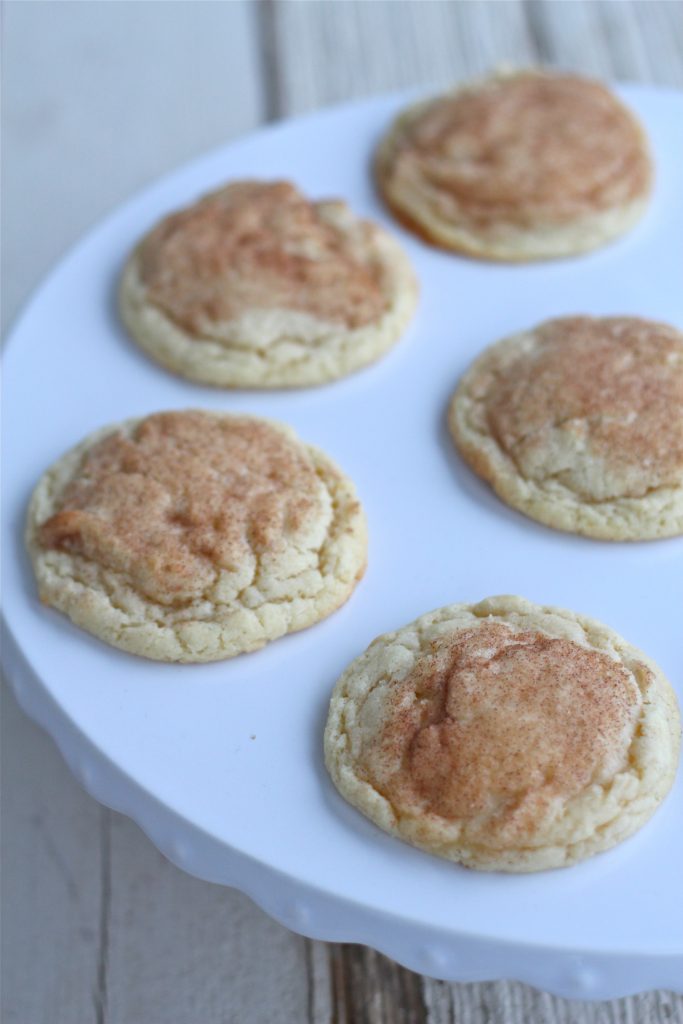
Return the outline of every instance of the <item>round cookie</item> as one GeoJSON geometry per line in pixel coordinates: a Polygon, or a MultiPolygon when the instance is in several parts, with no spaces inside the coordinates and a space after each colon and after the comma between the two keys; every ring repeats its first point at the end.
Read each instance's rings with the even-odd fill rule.
{"type": "Polygon", "coordinates": [[[520,597],[494,597],[475,605],[455,604],[430,613],[395,632],[381,636],[344,672],[333,692],[325,735],[325,762],[336,786],[346,799],[385,831],[438,856],[478,869],[523,872],[567,866],[615,845],[640,828],[663,800],[674,780],[680,744],[680,717],[672,689],[658,666],[607,627],[575,612],[536,605],[520,597]]]}
{"type": "Polygon", "coordinates": [[[293,387],[324,383],[346,375],[376,360],[397,341],[413,314],[417,299],[417,283],[404,251],[388,233],[371,222],[356,218],[342,201],[311,202],[288,182],[237,181],[162,220],[137,246],[125,267],[120,290],[120,310],[125,325],[142,348],[162,365],[196,382],[226,387],[293,387]]]}
{"type": "Polygon", "coordinates": [[[201,662],[222,659],[259,648],[270,641],[319,621],[345,602],[364,573],[366,561],[366,524],[353,484],[322,451],[299,441],[291,428],[260,418],[200,411],[159,413],[99,430],[58,460],[42,477],[31,499],[26,536],[42,600],[67,614],[74,623],[112,645],[148,658],[173,662],[201,662]]]}
{"type": "Polygon", "coordinates": [[[627,231],[644,213],[651,187],[652,169],[644,132],[630,111],[602,84],[573,75],[530,70],[501,74],[415,105],[399,116],[379,146],[376,159],[376,177],[383,196],[396,215],[432,243],[486,260],[523,261],[569,256],[599,247],[627,231]]]}
{"type": "Polygon", "coordinates": [[[509,337],[485,350],[461,379],[449,408],[449,428],[462,455],[508,504],[546,525],[596,538],[611,540],[646,540],[683,534],[683,334],[667,324],[626,317],[598,318],[577,316],[546,321],[532,330],[509,337]]]}

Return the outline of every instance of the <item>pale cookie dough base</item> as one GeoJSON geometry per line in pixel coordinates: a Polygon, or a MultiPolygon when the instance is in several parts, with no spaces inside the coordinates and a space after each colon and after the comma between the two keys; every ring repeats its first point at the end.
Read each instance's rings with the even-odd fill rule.
{"type": "Polygon", "coordinates": [[[680,746],[680,718],[674,691],[657,665],[609,628],[589,618],[561,609],[536,605],[516,596],[493,597],[474,605],[452,605],[433,611],[395,632],[378,637],[365,652],[350,665],[334,687],[324,741],[326,766],[341,795],[383,830],[433,854],[478,870],[527,872],[567,866],[612,847],[638,830],[652,815],[674,782],[680,746]],[[605,653],[630,671],[646,697],[630,749],[628,766],[606,785],[594,784],[566,803],[562,814],[529,848],[501,849],[468,846],[463,840],[461,824],[430,813],[414,816],[400,812],[364,778],[357,761],[362,741],[360,712],[371,693],[375,708],[381,706],[381,690],[411,674],[420,656],[428,654],[432,641],[483,621],[506,623],[518,631],[530,630],[573,641],[589,649],[605,653]],[[647,677],[641,666],[648,668],[654,675],[646,693],[647,677]]]}
{"type": "MultiPolygon", "coordinates": [[[[468,224],[466,215],[458,224],[458,200],[452,199],[453,208],[448,219],[439,215],[440,193],[421,179],[414,180],[409,188],[390,184],[390,171],[394,152],[407,126],[421,114],[433,101],[427,100],[407,109],[397,120],[378,148],[375,161],[375,174],[381,195],[397,218],[434,245],[481,259],[505,262],[520,262],[567,257],[584,253],[605,245],[629,231],[643,215],[649,203],[649,191],[631,202],[613,207],[567,223],[540,223],[524,226],[503,221],[481,228],[468,224]]],[[[638,125],[643,147],[647,153],[647,141],[638,125]]]]}
{"type": "Polygon", "coordinates": [[[500,262],[521,263],[538,260],[559,259],[582,254],[604,246],[624,235],[641,219],[648,205],[647,198],[564,225],[537,226],[531,231],[525,231],[512,224],[501,224],[487,232],[477,233],[439,219],[429,204],[430,196],[416,191],[391,190],[378,172],[380,189],[387,204],[399,221],[434,245],[478,259],[500,262]]]}
{"type": "Polygon", "coordinates": [[[603,540],[650,540],[676,536],[683,533],[683,488],[664,487],[648,492],[642,497],[590,502],[554,479],[532,480],[521,475],[519,468],[484,427],[478,414],[478,402],[472,386],[489,364],[492,373],[516,352],[534,344],[534,332],[524,332],[497,343],[474,363],[460,381],[449,407],[448,418],[449,430],[458,449],[477,474],[487,481],[505,502],[533,519],[553,528],[603,540]]]}
{"type": "Polygon", "coordinates": [[[146,289],[140,277],[138,256],[135,252],[125,267],[120,290],[120,311],[125,326],[136,341],[157,362],[186,378],[200,383],[223,387],[270,388],[316,385],[345,376],[377,360],[398,340],[414,313],[417,300],[417,283],[407,258],[397,243],[387,233],[378,231],[374,241],[378,260],[383,270],[383,284],[387,297],[387,309],[380,319],[355,329],[324,321],[309,314],[286,309],[253,310],[230,322],[211,325],[211,332],[198,337],[188,333],[148,299],[146,289]]]}
{"type": "MultiPolygon", "coordinates": [[[[40,547],[37,541],[38,527],[57,510],[57,497],[75,473],[86,450],[113,431],[110,426],[92,434],[53,465],[40,480],[30,502],[25,540],[33,562],[41,600],[65,613],[75,624],[115,647],[154,660],[197,663],[224,659],[258,649],[285,634],[306,628],[330,614],[347,600],[366,569],[367,525],[353,485],[323,452],[312,446],[305,446],[330,497],[331,519],[322,545],[314,552],[316,565],[302,573],[300,558],[292,567],[292,576],[273,575],[265,555],[258,560],[252,580],[246,580],[238,593],[223,604],[215,600],[196,600],[174,611],[137,592],[122,574],[106,569],[81,556],[40,547]]],[[[299,441],[289,427],[268,421],[292,439],[299,441]]]]}

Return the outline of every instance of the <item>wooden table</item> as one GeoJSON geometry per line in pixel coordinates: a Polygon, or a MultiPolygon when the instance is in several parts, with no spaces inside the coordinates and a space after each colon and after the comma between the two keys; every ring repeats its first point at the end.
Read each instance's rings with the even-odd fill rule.
{"type": "MultiPolygon", "coordinates": [[[[253,3],[6,3],[5,8],[4,243],[6,247],[3,314],[6,324],[48,267],[81,232],[130,192],[176,164],[257,124],[337,101],[418,83],[446,84],[501,64],[551,63],[605,77],[683,86],[683,6],[677,2],[555,2],[551,0],[450,2],[310,2],[265,0],[253,3]]],[[[373,951],[304,940],[269,920],[241,894],[191,879],[166,862],[132,822],[95,804],[71,778],[50,740],[25,718],[6,691],[3,704],[3,1021],[7,1024],[309,1024],[404,1022],[408,1024],[534,1024],[673,1024],[683,1022],[683,998],[660,992],[611,1003],[581,1005],[542,994],[516,983],[449,985],[409,973],[373,951]]]]}

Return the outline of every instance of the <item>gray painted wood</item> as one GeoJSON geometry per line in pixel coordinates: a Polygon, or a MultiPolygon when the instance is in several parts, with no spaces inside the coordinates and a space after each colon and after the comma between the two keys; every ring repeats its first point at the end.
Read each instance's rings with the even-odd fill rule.
{"type": "Polygon", "coordinates": [[[133,823],[116,814],[111,815],[111,883],[107,954],[106,1023],[111,1024],[189,1024],[220,1021],[238,1024],[250,1020],[281,1024],[307,1019],[308,989],[305,940],[276,925],[237,891],[207,884],[185,874],[166,861],[133,823]]]}
{"type": "Polygon", "coordinates": [[[82,3],[14,2],[3,4],[3,253],[3,326],[7,324],[52,263],[93,223],[136,190],[172,168],[231,137],[252,129],[262,118],[261,62],[254,33],[254,12],[247,2],[198,5],[191,2],[82,3]]]}
{"type": "Polygon", "coordinates": [[[7,1024],[67,1024],[97,1020],[95,1003],[97,986],[101,889],[100,821],[103,812],[72,779],[51,740],[21,713],[13,698],[4,692],[2,704],[2,869],[0,880],[2,903],[2,1020],[7,1024]]]}
{"type": "MultiPolygon", "coordinates": [[[[605,76],[683,85],[683,5],[675,2],[568,2],[503,0],[456,3],[430,0],[284,3],[263,3],[5,4],[3,318],[5,324],[54,259],[91,223],[137,187],[204,149],[267,119],[362,95],[412,85],[445,85],[502,63],[525,64],[542,61],[605,76]]],[[[270,920],[240,894],[190,879],[165,861],[131,822],[94,804],[72,780],[51,742],[22,715],[9,695],[3,695],[3,906],[2,1019],[15,1024],[286,1024],[624,1024],[683,1024],[683,999],[664,993],[593,1005],[566,1002],[514,983],[450,985],[421,977],[364,948],[301,940],[270,920]]]]}
{"type": "Polygon", "coordinates": [[[273,84],[278,91],[274,106],[281,117],[342,100],[418,84],[442,86],[473,74],[480,74],[501,63],[527,64],[534,60],[534,48],[525,7],[514,0],[495,0],[489,3],[445,3],[428,0],[353,2],[334,0],[324,3],[265,3],[261,9],[262,22],[272,19],[277,42],[273,84]]]}

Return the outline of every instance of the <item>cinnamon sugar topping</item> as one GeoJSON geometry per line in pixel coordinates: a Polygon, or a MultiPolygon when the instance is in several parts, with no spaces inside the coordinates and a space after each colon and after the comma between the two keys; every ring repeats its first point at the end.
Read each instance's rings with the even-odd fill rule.
{"type": "Polygon", "coordinates": [[[127,575],[139,591],[166,605],[198,600],[211,588],[220,570],[231,570],[279,553],[287,542],[296,544],[298,535],[321,519],[324,531],[329,515],[329,498],[304,447],[294,444],[283,432],[263,421],[238,417],[219,417],[196,411],[155,414],[140,422],[130,435],[118,431],[95,444],[85,455],[79,472],[64,490],[58,511],[39,528],[40,545],[82,555],[106,568],[127,575]]]}
{"type": "Polygon", "coordinates": [[[290,310],[305,313],[321,320],[351,328],[361,327],[381,316],[388,306],[376,260],[369,253],[375,230],[370,223],[353,219],[343,202],[311,203],[288,182],[267,183],[247,181],[230,185],[162,221],[143,242],[139,252],[141,276],[150,300],[190,333],[210,335],[212,325],[228,322],[254,310],[290,310]]]}
{"type": "Polygon", "coordinates": [[[535,344],[498,368],[494,376],[485,369],[476,384],[490,432],[528,480],[552,477],[589,501],[641,496],[654,489],[667,486],[680,486],[683,481],[683,337],[671,327],[631,318],[604,318],[574,317],[550,321],[537,328],[535,344]]]}
{"type": "Polygon", "coordinates": [[[532,631],[517,632],[500,623],[485,623],[434,644],[432,653],[423,657],[407,677],[392,687],[379,744],[366,751],[367,776],[395,808],[417,805],[445,819],[464,822],[472,840],[485,835],[486,843],[525,839],[554,805],[610,778],[625,767],[642,697],[629,671],[606,655],[567,640],[532,631]]]}
{"type": "Polygon", "coordinates": [[[426,106],[412,121],[408,121],[397,141],[390,177],[396,181],[421,178],[444,197],[442,215],[448,217],[449,202],[457,203],[458,217],[480,225],[503,223],[529,226],[536,222],[562,223],[631,201],[648,191],[651,172],[641,133],[630,113],[601,84],[572,76],[525,73],[493,80],[483,86],[440,97],[426,106]]]}

